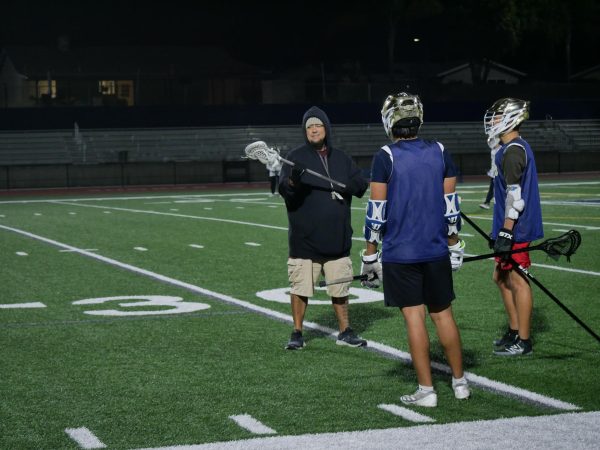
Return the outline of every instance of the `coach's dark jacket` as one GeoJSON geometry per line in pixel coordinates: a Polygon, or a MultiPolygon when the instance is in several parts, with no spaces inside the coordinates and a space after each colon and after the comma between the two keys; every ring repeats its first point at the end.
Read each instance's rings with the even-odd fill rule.
{"type": "Polygon", "coordinates": [[[318,117],[325,125],[329,177],[346,185],[345,190],[326,181],[305,172],[301,175],[301,183],[292,187],[288,184],[291,172],[291,165],[283,164],[280,180],[279,191],[286,203],[289,225],[289,256],[294,258],[313,259],[334,259],[345,256],[349,256],[352,240],[351,214],[350,209],[352,196],[362,197],[369,185],[359,169],[348,155],[332,145],[332,132],[330,122],[325,112],[313,105],[304,115],[302,122],[302,131],[305,144],[292,150],[287,154],[286,159],[299,163],[307,168],[327,176],[324,166],[318,153],[307,141],[305,124],[309,117],[318,117]],[[343,200],[332,199],[332,189],[342,194],[343,200]]]}

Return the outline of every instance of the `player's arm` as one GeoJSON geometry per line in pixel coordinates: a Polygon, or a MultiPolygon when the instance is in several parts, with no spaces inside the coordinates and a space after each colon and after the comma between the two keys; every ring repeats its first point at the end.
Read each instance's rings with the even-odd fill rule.
{"type": "Polygon", "coordinates": [[[505,229],[512,230],[520,214],[524,210],[525,204],[522,195],[520,182],[526,166],[526,153],[523,147],[519,145],[510,145],[505,151],[502,163],[502,168],[507,185],[504,227],[505,229]]]}
{"type": "Polygon", "coordinates": [[[448,236],[448,246],[452,270],[457,272],[462,266],[465,247],[465,242],[459,238],[458,234],[461,227],[460,204],[458,195],[456,192],[457,172],[456,168],[448,151],[444,151],[444,159],[445,171],[443,184],[445,205],[446,205],[445,217],[448,228],[447,232],[448,236]]]}

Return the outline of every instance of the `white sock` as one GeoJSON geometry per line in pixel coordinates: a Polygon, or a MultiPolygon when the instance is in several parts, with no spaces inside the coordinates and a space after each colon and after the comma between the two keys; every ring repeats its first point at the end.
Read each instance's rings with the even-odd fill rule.
{"type": "Polygon", "coordinates": [[[419,384],[419,390],[421,390],[425,392],[434,392],[434,390],[433,386],[424,386],[419,384]]]}
{"type": "Polygon", "coordinates": [[[464,376],[460,378],[456,378],[452,377],[452,385],[453,387],[457,385],[458,384],[462,384],[466,383],[466,380],[464,376]]]}

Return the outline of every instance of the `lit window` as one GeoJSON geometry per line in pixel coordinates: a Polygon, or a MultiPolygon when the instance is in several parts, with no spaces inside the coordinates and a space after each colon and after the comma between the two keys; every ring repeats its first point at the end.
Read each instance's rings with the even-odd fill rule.
{"type": "Polygon", "coordinates": [[[56,98],[57,93],[56,84],[56,80],[51,80],[50,83],[46,80],[39,80],[37,84],[38,92],[36,97],[40,98],[44,95],[50,95],[51,98],[56,98]]]}
{"type": "Polygon", "coordinates": [[[116,93],[116,84],[114,80],[102,80],[104,81],[99,81],[99,93],[102,95],[115,95],[116,93]]]}

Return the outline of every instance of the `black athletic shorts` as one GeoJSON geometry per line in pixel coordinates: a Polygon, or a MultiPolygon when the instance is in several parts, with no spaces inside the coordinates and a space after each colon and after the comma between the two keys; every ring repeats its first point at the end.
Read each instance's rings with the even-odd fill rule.
{"type": "Polygon", "coordinates": [[[430,262],[401,264],[397,263],[383,263],[383,275],[384,301],[386,306],[398,307],[413,306],[424,304],[428,306],[445,306],[451,303],[454,298],[453,283],[450,258],[444,258],[440,260],[430,262]]]}

